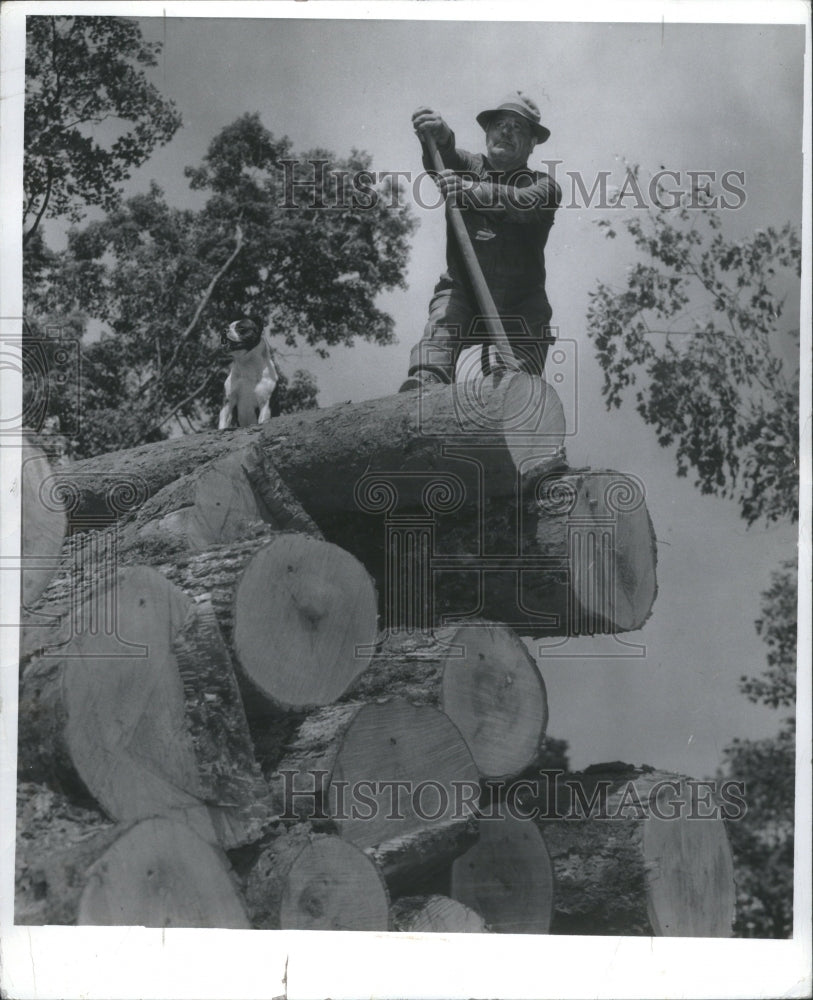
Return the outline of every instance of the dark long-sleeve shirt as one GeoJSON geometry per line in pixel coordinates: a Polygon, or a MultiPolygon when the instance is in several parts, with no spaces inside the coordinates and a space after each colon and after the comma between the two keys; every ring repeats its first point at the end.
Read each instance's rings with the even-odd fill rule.
{"type": "MultiPolygon", "coordinates": [[[[462,194],[461,213],[486,280],[492,289],[502,289],[516,295],[544,288],[546,275],[544,252],[556,209],[562,200],[560,188],[550,175],[523,166],[507,174],[494,167],[485,156],[456,148],[453,133],[447,143],[439,148],[445,167],[472,179],[475,184],[462,194]]],[[[466,269],[451,227],[447,222],[447,266],[451,280],[468,286],[466,269]]],[[[423,163],[426,170],[433,171],[433,165],[427,148],[423,145],[423,163]]]]}

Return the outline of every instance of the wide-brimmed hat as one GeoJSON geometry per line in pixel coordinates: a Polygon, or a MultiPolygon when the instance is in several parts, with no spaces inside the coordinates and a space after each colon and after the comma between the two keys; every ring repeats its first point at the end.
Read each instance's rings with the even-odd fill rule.
{"type": "Polygon", "coordinates": [[[486,130],[492,117],[499,112],[509,111],[521,116],[529,122],[538,143],[543,143],[550,137],[550,130],[540,124],[541,114],[536,103],[520,91],[513,91],[502,99],[498,106],[480,112],[476,118],[479,125],[486,130]]]}

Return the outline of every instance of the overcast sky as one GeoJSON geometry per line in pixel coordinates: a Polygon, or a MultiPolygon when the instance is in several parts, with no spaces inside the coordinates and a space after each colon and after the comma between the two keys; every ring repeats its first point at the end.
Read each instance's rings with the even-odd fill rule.
{"type": "MultiPolygon", "coordinates": [[[[619,282],[633,257],[628,244],[606,241],[593,223],[607,211],[573,206],[568,171],[579,171],[589,184],[604,169],[621,182],[624,160],[640,164],[645,174],[663,167],[675,170],[745,171],[746,205],[725,213],[726,233],[734,236],[801,217],[803,28],[784,26],[297,20],[155,19],[141,21],[145,37],[165,43],[153,80],[183,113],[184,127],[134,175],[127,192],[144,190],[155,177],[176,206],[199,204],[183,176],[183,166],[199,163],[212,136],[242,113],[256,110],[274,135],[288,134],[296,151],[322,145],[343,157],[355,146],[371,153],[375,170],[420,170],[419,148],[410,126],[411,110],[424,103],[443,113],[464,149],[482,150],[483,136],[474,116],[512,89],[523,89],[537,101],[552,137],[532,155],[531,165],[555,167],[566,196],[548,243],[548,290],[560,336],[569,344],[563,395],[571,418],[568,451],[571,463],[631,472],[643,480],[658,540],[659,593],[652,618],[642,631],[624,638],[643,647],[635,657],[609,639],[579,639],[541,661],[551,701],[550,734],[569,741],[574,767],[617,758],[699,776],[714,773],[723,747],[733,736],[758,737],[776,731],[777,714],[749,704],[736,688],[740,675],[762,670],[766,653],[752,626],[772,568],[795,551],[796,532],[791,526],[746,529],[733,504],[701,496],[688,481],[676,478],[672,453],[662,449],[631,407],[607,414],[600,396],[601,376],[584,331],[589,292],[598,280],[619,282]]],[[[398,343],[383,349],[360,340],[353,349],[335,349],[325,362],[306,352],[285,359],[287,368],[307,367],[318,376],[321,405],[392,394],[406,374],[410,347],[421,335],[432,286],[443,266],[443,212],[416,209],[421,224],[413,242],[406,289],[384,295],[381,303],[395,318],[398,343]]],[[[785,322],[798,326],[798,287],[792,289],[785,322]]]]}

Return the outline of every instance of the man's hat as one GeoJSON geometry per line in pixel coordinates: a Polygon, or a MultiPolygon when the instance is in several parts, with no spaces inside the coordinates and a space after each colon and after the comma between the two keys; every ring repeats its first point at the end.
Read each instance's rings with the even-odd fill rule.
{"type": "Polygon", "coordinates": [[[550,131],[540,124],[540,112],[536,103],[520,91],[513,91],[504,98],[497,107],[480,112],[476,118],[479,125],[486,131],[492,116],[500,112],[509,111],[519,115],[527,120],[531,125],[532,131],[536,138],[538,143],[543,143],[550,137],[550,131]]]}

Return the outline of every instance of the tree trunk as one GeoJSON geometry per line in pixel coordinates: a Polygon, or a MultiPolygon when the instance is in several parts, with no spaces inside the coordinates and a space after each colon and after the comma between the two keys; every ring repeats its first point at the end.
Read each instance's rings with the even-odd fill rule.
{"type": "Polygon", "coordinates": [[[394,930],[415,933],[431,932],[442,933],[483,933],[489,930],[481,916],[473,910],[447,897],[438,894],[426,897],[403,897],[394,903],[392,909],[392,922],[394,930]]]}
{"type": "Polygon", "coordinates": [[[292,492],[318,524],[325,511],[357,511],[356,485],[368,472],[418,472],[417,478],[404,486],[418,507],[425,484],[419,479],[425,471],[446,467],[446,448],[451,442],[484,463],[487,481],[501,496],[512,489],[518,466],[539,468],[559,459],[564,427],[560,404],[553,388],[519,373],[490,388],[485,399],[474,398],[466,385],[439,386],[417,393],[405,393],[354,404],[349,403],[277,417],[258,428],[229,431],[210,431],[112,453],[80,462],[64,472],[64,477],[80,494],[79,510],[86,516],[108,514],[107,492],[122,481],[139,482],[150,496],[208,462],[256,440],[292,492]]]}
{"type": "Polygon", "coordinates": [[[49,790],[26,783],[19,788],[16,869],[15,923],[30,925],[56,924],[127,925],[190,927],[245,928],[249,925],[224,855],[181,823],[163,818],[150,818],[125,829],[109,824],[96,812],[75,808],[49,790]]]}
{"type": "Polygon", "coordinates": [[[305,824],[271,835],[244,878],[245,895],[253,926],[262,929],[343,930],[387,931],[389,926],[389,897],[381,875],[375,865],[362,851],[338,837],[314,833],[305,824]]]}
{"type": "Polygon", "coordinates": [[[451,873],[451,897],[470,907],[482,916],[491,931],[498,933],[548,934],[550,928],[554,893],[550,859],[539,831],[531,821],[517,818],[506,811],[492,819],[485,818],[480,821],[480,836],[477,844],[453,863],[451,873]]]}
{"type": "Polygon", "coordinates": [[[556,881],[556,909],[553,932],[564,933],[715,937],[731,937],[735,898],[732,858],[722,818],[711,818],[705,789],[693,791],[682,777],[652,769],[600,764],[558,781],[557,818],[538,820],[550,853],[556,881]]]}
{"type": "Polygon", "coordinates": [[[19,776],[60,783],[69,790],[85,789],[113,819],[126,822],[157,815],[183,817],[199,835],[230,847],[255,839],[266,817],[268,793],[254,756],[245,716],[227,649],[223,644],[210,606],[205,599],[195,602],[153,569],[129,566],[91,593],[73,624],[77,628],[56,656],[34,660],[24,675],[20,701],[19,776]]]}
{"type": "Polygon", "coordinates": [[[373,659],[369,667],[357,680],[349,692],[349,698],[368,701],[375,698],[397,696],[418,704],[428,704],[440,708],[459,729],[482,776],[492,778],[515,776],[535,763],[539,755],[548,720],[547,694],[541,674],[524,644],[512,630],[500,625],[483,621],[440,631],[433,642],[410,639],[388,642],[373,659]]]}
{"type": "Polygon", "coordinates": [[[329,704],[339,698],[370,661],[377,635],[376,597],[372,581],[357,560],[336,545],[299,533],[273,532],[242,542],[213,547],[196,555],[176,557],[174,562],[161,562],[157,568],[187,594],[210,599],[226,642],[234,654],[241,675],[251,686],[243,689],[249,714],[261,714],[268,705],[288,711],[329,704]]]}
{"type": "Polygon", "coordinates": [[[77,924],[82,925],[138,925],[150,927],[200,927],[245,929],[251,926],[222,852],[200,838],[186,824],[159,817],[141,821],[121,835],[88,870],[77,913],[77,924]]]}
{"type": "MultiPolygon", "coordinates": [[[[356,556],[374,577],[379,591],[385,628],[401,625],[426,629],[441,622],[486,617],[534,635],[591,634],[639,629],[650,613],[655,594],[655,542],[640,483],[630,476],[614,472],[554,474],[563,467],[560,439],[544,422],[535,430],[534,405],[523,411],[527,377],[520,373],[502,381],[483,401],[468,398],[466,386],[458,385],[277,418],[256,432],[256,443],[268,460],[251,462],[253,496],[273,491],[281,480],[328,539],[356,556]]],[[[63,473],[74,478],[81,512],[98,512],[106,489],[119,480],[141,476],[143,492],[152,494],[245,440],[246,431],[197,436],[88,460],[63,473]]],[[[180,485],[181,500],[188,503],[191,486],[180,485]]]]}
{"type": "Polygon", "coordinates": [[[479,837],[479,824],[473,815],[464,820],[456,819],[436,823],[365,849],[365,853],[376,863],[393,895],[416,891],[414,887],[429,884],[445,875],[451,862],[473,846],[479,837]]]}
{"type": "Polygon", "coordinates": [[[430,706],[414,706],[401,699],[381,703],[333,705],[314,714],[303,723],[279,768],[274,790],[281,814],[333,819],[341,837],[365,849],[423,830],[436,828],[455,820],[464,824],[479,793],[478,773],[463,738],[447,716],[430,706]]]}
{"type": "Polygon", "coordinates": [[[321,538],[319,529],[291,493],[262,449],[256,443],[226,454],[167,485],[141,507],[123,530],[121,552],[132,559],[142,554],[148,562],[164,558],[171,552],[203,552],[215,546],[244,541],[273,529],[281,531],[298,531],[321,538]]]}
{"type": "Polygon", "coordinates": [[[436,531],[435,586],[436,620],[441,614],[454,620],[480,616],[505,623],[524,635],[549,636],[624,632],[640,628],[649,617],[656,595],[656,537],[645,503],[643,485],[634,476],[609,470],[558,471],[528,479],[514,511],[495,501],[487,501],[474,518],[459,514],[439,517],[436,531]],[[480,552],[479,558],[465,553],[480,552]]]}

